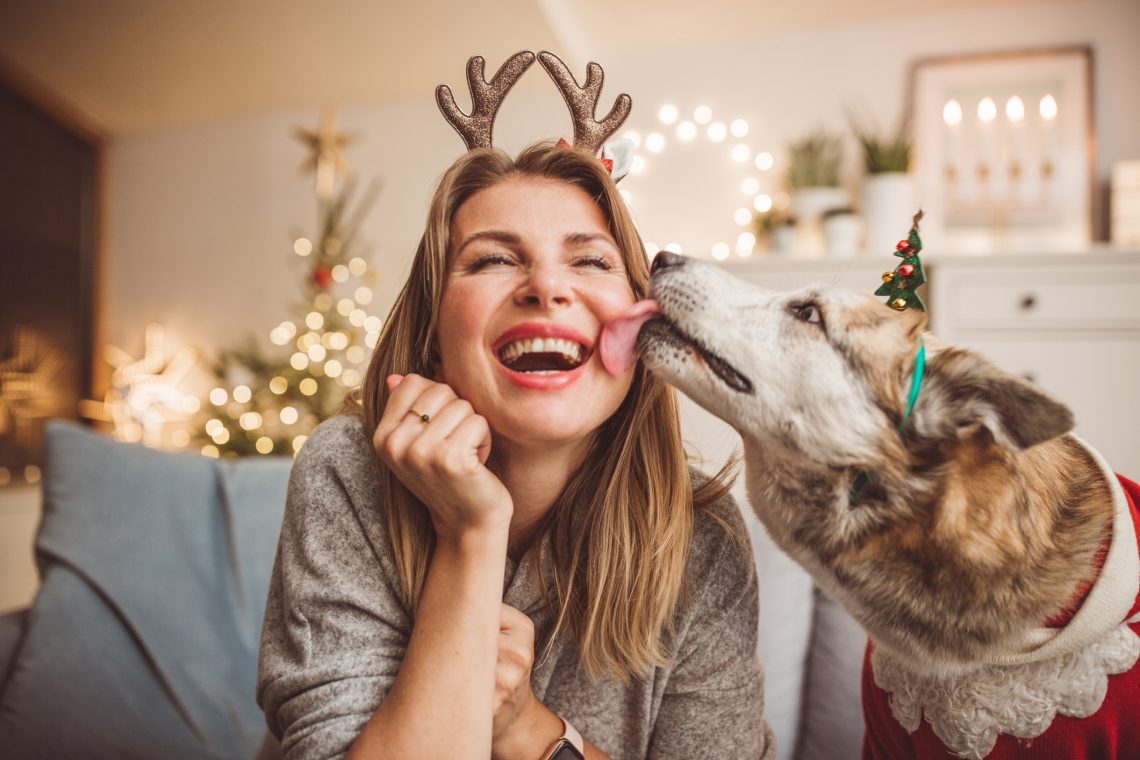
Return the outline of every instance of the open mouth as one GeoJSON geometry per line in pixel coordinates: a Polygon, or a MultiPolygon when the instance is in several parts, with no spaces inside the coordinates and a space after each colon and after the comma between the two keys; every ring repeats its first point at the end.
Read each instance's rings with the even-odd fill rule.
{"type": "Polygon", "coordinates": [[[721,381],[730,388],[741,393],[752,394],[754,390],[752,382],[729,363],[698,340],[686,334],[673,322],[664,316],[658,315],[644,325],[641,329],[638,339],[638,343],[649,340],[663,343],[685,349],[692,349],[721,381]]]}
{"type": "Polygon", "coordinates": [[[571,371],[583,365],[590,357],[591,349],[587,345],[567,338],[555,337],[525,337],[514,340],[510,340],[497,348],[497,355],[501,363],[510,370],[521,373],[548,374],[571,371]]]}

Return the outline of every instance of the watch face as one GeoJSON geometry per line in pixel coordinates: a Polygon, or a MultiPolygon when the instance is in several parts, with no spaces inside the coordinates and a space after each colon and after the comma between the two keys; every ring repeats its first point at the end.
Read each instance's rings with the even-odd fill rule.
{"type": "Polygon", "coordinates": [[[583,755],[572,745],[567,740],[563,739],[553,753],[549,756],[549,760],[584,760],[583,755]]]}

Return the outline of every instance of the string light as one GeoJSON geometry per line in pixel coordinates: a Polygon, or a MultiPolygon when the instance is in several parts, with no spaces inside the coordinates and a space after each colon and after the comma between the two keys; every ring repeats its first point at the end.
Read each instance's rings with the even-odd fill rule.
{"type": "MultiPolygon", "coordinates": [[[[676,124],[676,138],[682,142],[691,142],[702,132],[710,142],[716,144],[724,142],[730,134],[737,140],[726,153],[736,164],[745,164],[754,158],[756,169],[767,172],[774,165],[772,154],[766,151],[756,152],[746,142],[740,141],[751,132],[750,122],[743,118],[734,118],[728,121],[715,120],[712,108],[704,104],[696,106],[692,112],[692,120],[679,120],[680,112],[674,104],[667,104],[658,111],[657,118],[660,123],[668,126],[676,124]]],[[[771,199],[755,201],[763,185],[758,177],[744,177],[741,181],[741,191],[756,203],[769,204],[771,199]]],[[[651,132],[644,138],[644,148],[650,154],[663,152],[667,145],[665,137],[659,132],[651,132]]],[[[737,208],[731,216],[736,226],[749,226],[752,221],[752,211],[746,208],[737,208]]],[[[642,174],[650,169],[650,161],[640,153],[633,158],[631,173],[642,174]]],[[[711,247],[710,252],[727,256],[731,251],[729,244],[721,242],[711,247]]],[[[647,253],[652,257],[656,252],[646,243],[647,253]]],[[[631,130],[626,136],[640,134],[631,130]]],[[[743,243],[738,239],[737,248],[743,247],[743,243]]],[[[756,243],[753,239],[749,254],[756,243]]]]}

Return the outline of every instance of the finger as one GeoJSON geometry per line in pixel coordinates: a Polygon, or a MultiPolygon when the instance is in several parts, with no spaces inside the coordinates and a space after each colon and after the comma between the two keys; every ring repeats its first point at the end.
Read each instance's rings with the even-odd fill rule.
{"type": "Polygon", "coordinates": [[[500,629],[501,633],[512,633],[529,631],[533,633],[533,622],[530,617],[516,608],[506,603],[501,603],[500,629]]]}
{"type": "Polygon", "coordinates": [[[377,425],[377,433],[384,430],[385,434],[402,422],[413,402],[433,381],[413,373],[406,376],[396,384],[390,393],[377,425]]]}
{"type": "Polygon", "coordinates": [[[433,382],[425,378],[410,373],[398,383],[390,394],[377,425],[373,440],[373,447],[378,453],[393,455],[403,451],[406,446],[414,437],[409,431],[393,440],[392,435],[404,421],[413,402],[433,382]]]}
{"type": "MultiPolygon", "coordinates": [[[[440,447],[444,445],[448,438],[463,421],[474,414],[471,404],[465,400],[455,397],[448,401],[437,411],[430,415],[430,422],[423,425],[423,429],[417,440],[417,446],[440,447]]],[[[416,405],[416,411],[422,408],[416,405]]]]}
{"type": "Polygon", "coordinates": [[[453,389],[445,383],[432,382],[429,386],[422,390],[418,397],[411,403],[410,410],[416,416],[427,414],[433,420],[440,410],[457,397],[453,389]]]}
{"type": "Polygon", "coordinates": [[[390,393],[404,379],[403,375],[396,374],[392,374],[386,378],[386,383],[390,393]]]}
{"type": "MultiPolygon", "coordinates": [[[[492,439],[490,429],[485,418],[477,414],[472,414],[461,421],[445,440],[455,444],[455,450],[465,457],[468,451],[474,451],[478,463],[482,465],[486,463],[491,451],[492,439]]],[[[464,463],[455,463],[459,465],[464,463]]]]}

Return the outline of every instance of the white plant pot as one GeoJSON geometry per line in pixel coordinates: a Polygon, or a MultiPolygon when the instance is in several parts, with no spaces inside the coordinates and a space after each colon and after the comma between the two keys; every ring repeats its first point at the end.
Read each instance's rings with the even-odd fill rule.
{"type": "Polygon", "coordinates": [[[846,194],[841,187],[805,187],[793,191],[791,195],[792,205],[792,212],[796,218],[796,240],[795,249],[797,253],[808,256],[821,255],[826,251],[826,244],[821,225],[821,215],[829,209],[840,208],[848,205],[846,194]]]}
{"type": "Polygon", "coordinates": [[[880,255],[893,252],[898,241],[906,238],[916,211],[914,181],[910,174],[899,172],[870,175],[865,179],[862,192],[862,211],[866,226],[866,252],[871,255],[880,255]]]}
{"type": "Polygon", "coordinates": [[[830,216],[822,222],[823,233],[826,239],[827,253],[831,256],[839,258],[849,258],[858,253],[862,247],[864,227],[863,220],[858,216],[846,213],[830,216]]]}
{"type": "Polygon", "coordinates": [[[775,229],[772,233],[771,237],[773,253],[782,254],[789,254],[794,252],[796,244],[796,231],[794,227],[789,225],[784,225],[775,229]]]}

